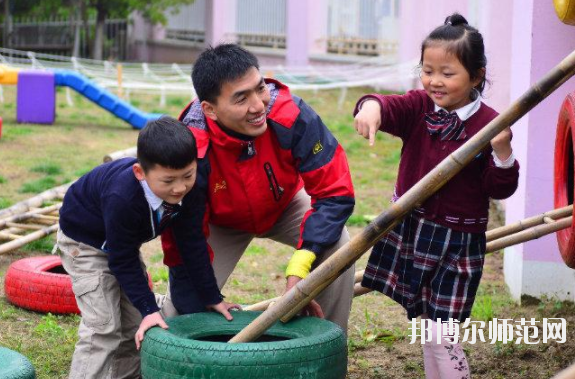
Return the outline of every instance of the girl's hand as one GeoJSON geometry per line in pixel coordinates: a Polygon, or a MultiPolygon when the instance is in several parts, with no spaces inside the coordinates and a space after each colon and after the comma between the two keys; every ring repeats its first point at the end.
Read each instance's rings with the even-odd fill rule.
{"type": "Polygon", "coordinates": [[[508,127],[497,135],[490,141],[492,146],[493,150],[499,159],[499,160],[503,162],[507,160],[510,156],[512,152],[511,143],[510,144],[511,138],[511,131],[509,127],[508,127]]]}
{"type": "Polygon", "coordinates": [[[159,312],[155,312],[144,317],[135,335],[135,341],[137,350],[140,350],[141,343],[147,330],[155,326],[159,326],[164,329],[168,329],[168,326],[159,312]]]}
{"type": "Polygon", "coordinates": [[[241,310],[241,306],[237,304],[225,302],[226,301],[223,301],[219,303],[214,305],[209,305],[208,304],[207,309],[215,311],[221,313],[228,321],[232,321],[233,319],[232,315],[230,314],[229,310],[234,309],[241,310]]]}
{"type": "Polygon", "coordinates": [[[367,100],[361,105],[361,109],[354,118],[354,126],[358,134],[369,140],[369,145],[373,147],[375,140],[375,136],[381,125],[381,108],[379,102],[375,100],[367,100]]]}

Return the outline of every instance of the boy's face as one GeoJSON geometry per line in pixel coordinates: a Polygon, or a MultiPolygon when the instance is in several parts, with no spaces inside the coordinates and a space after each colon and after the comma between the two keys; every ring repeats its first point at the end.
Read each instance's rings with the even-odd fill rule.
{"type": "Polygon", "coordinates": [[[264,133],[267,129],[266,110],[268,104],[270,100],[270,93],[265,83],[263,78],[257,68],[252,67],[240,78],[223,84],[216,103],[212,103],[205,101],[202,102],[202,109],[205,115],[219,124],[231,130],[244,135],[252,137],[256,137],[264,133]]]}
{"type": "Polygon", "coordinates": [[[197,162],[194,161],[187,166],[181,169],[174,169],[158,165],[155,165],[145,173],[139,162],[133,165],[133,170],[135,175],[138,180],[145,180],[154,194],[163,200],[171,204],[178,204],[183,198],[192,188],[196,179],[197,162]]]}

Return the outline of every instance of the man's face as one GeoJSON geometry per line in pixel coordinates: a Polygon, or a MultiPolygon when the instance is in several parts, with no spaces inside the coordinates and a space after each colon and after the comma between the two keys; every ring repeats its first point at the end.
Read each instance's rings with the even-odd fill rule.
{"type": "Polygon", "coordinates": [[[270,100],[270,93],[259,71],[253,66],[240,78],[223,84],[216,103],[202,102],[202,108],[206,116],[215,121],[220,125],[233,131],[247,136],[254,137],[259,136],[265,132],[267,128],[266,111],[267,106],[270,100]]]}
{"type": "Polygon", "coordinates": [[[162,166],[156,164],[145,173],[139,163],[134,164],[133,169],[135,175],[138,180],[145,180],[154,194],[163,200],[171,204],[178,204],[183,198],[192,188],[196,179],[197,161],[194,161],[187,166],[181,169],[174,169],[162,166]]]}

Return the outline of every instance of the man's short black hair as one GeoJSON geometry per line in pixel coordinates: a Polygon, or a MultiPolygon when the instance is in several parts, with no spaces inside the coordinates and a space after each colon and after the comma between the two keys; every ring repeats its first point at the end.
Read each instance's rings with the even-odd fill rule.
{"type": "Polygon", "coordinates": [[[192,80],[194,88],[200,101],[207,101],[215,104],[220,93],[224,83],[235,80],[243,76],[253,67],[259,70],[259,65],[257,59],[253,54],[236,44],[222,44],[215,47],[210,47],[201,53],[192,70],[192,80]]]}
{"type": "Polygon", "coordinates": [[[174,169],[183,169],[197,159],[197,149],[195,137],[189,129],[181,122],[173,118],[167,116],[163,116],[158,119],[154,120],[148,122],[143,130],[139,134],[137,144],[137,158],[144,171],[147,172],[156,165],[174,169]]]}

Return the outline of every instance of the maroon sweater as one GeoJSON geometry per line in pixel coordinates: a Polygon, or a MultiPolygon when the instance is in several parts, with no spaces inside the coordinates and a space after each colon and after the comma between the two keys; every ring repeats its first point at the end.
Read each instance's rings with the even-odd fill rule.
{"type": "MultiPolygon", "coordinates": [[[[441,141],[438,135],[431,136],[424,120],[425,113],[434,111],[434,104],[423,90],[412,90],[403,95],[366,95],[359,100],[354,111],[354,116],[359,111],[358,106],[368,98],[376,100],[381,104],[381,130],[401,138],[403,142],[398,177],[395,190],[394,200],[400,197],[441,162],[499,114],[482,102],[478,111],[464,122],[465,128],[468,138],[460,141],[441,141]]],[[[436,223],[459,231],[477,233],[485,232],[488,218],[489,198],[504,199],[512,195],[518,186],[519,166],[517,160],[511,168],[499,168],[495,166],[492,155],[492,149],[490,144],[468,165],[418,208],[414,210],[427,219],[436,223]]]]}

